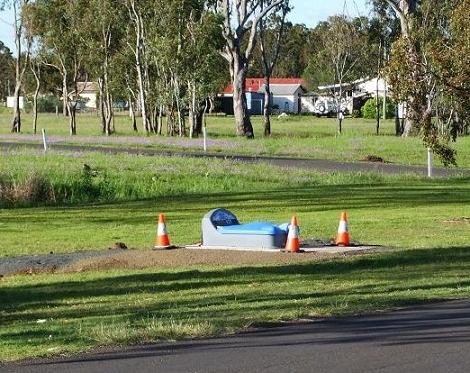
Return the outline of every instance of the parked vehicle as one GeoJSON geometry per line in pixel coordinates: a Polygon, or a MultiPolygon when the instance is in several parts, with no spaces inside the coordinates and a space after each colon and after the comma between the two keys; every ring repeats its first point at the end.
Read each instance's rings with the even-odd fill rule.
{"type": "MultiPolygon", "coordinates": [[[[319,97],[315,103],[314,107],[313,112],[316,116],[323,116],[334,117],[338,114],[337,105],[335,99],[331,97],[319,97]]],[[[343,103],[341,112],[345,115],[349,115],[349,111],[345,103],[343,103]]]]}
{"type": "Polygon", "coordinates": [[[336,113],[336,104],[333,98],[327,97],[319,97],[315,103],[314,106],[313,113],[318,116],[334,116],[336,113]]]}

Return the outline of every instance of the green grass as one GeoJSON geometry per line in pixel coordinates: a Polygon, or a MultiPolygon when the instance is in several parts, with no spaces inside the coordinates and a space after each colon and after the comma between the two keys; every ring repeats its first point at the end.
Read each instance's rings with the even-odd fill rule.
{"type": "MultiPolygon", "coordinates": [[[[402,138],[394,136],[394,124],[392,119],[382,122],[380,137],[375,135],[375,121],[364,119],[346,119],[344,123],[344,133],[340,136],[336,135],[336,119],[320,118],[309,116],[293,116],[279,119],[273,116],[273,135],[269,138],[263,138],[262,122],[260,117],[253,117],[256,138],[252,141],[235,137],[233,117],[208,117],[208,137],[223,142],[210,146],[209,151],[236,154],[290,156],[349,161],[360,161],[368,155],[376,155],[392,163],[423,165],[427,162],[426,151],[420,138],[402,138]]],[[[128,117],[122,113],[116,117],[116,136],[127,136],[132,138],[124,140],[124,144],[134,147],[148,147],[158,149],[167,149],[201,151],[200,147],[188,146],[198,141],[188,139],[187,145],[172,145],[161,141],[155,136],[151,136],[153,143],[148,145],[136,144],[137,140],[143,133],[133,133],[128,117]]],[[[94,136],[96,144],[105,144],[105,140],[99,137],[100,129],[98,118],[91,114],[81,114],[78,119],[78,136],[94,136]]],[[[49,135],[68,135],[67,119],[48,114],[41,114],[39,121],[39,128],[47,128],[49,135]]],[[[457,162],[460,167],[470,168],[470,136],[460,138],[450,145],[457,150],[457,162]]],[[[8,135],[10,128],[10,116],[0,113],[0,134],[8,135]]],[[[31,134],[31,122],[30,115],[24,115],[23,134],[31,134]]],[[[83,144],[84,140],[79,138],[67,138],[67,142],[83,144]]],[[[123,144],[108,144],[108,146],[122,146],[123,144]]],[[[436,166],[441,163],[436,159],[436,166]]],[[[36,141],[41,141],[39,135],[36,141]]]]}
{"type": "Polygon", "coordinates": [[[458,178],[431,180],[410,176],[324,173],[245,164],[232,161],[159,157],[113,156],[78,153],[50,153],[46,156],[21,152],[2,153],[0,172],[1,176],[19,184],[32,173],[40,175],[50,182],[59,198],[55,205],[0,208],[1,256],[6,256],[107,248],[116,241],[122,241],[132,248],[150,248],[155,239],[156,213],[165,211],[172,243],[193,243],[200,239],[200,218],[212,207],[224,207],[234,211],[242,222],[254,220],[288,221],[294,212],[299,216],[302,238],[326,238],[334,236],[341,210],[348,210],[351,238],[364,243],[396,246],[393,252],[294,265],[227,267],[196,266],[188,268],[129,270],[5,277],[0,280],[0,361],[68,352],[86,351],[97,346],[148,342],[159,340],[212,335],[239,330],[258,323],[296,318],[351,314],[386,309],[440,299],[470,297],[470,267],[469,224],[457,218],[470,217],[470,178],[458,178]],[[84,162],[96,171],[85,194],[77,182],[82,176],[84,162]]]}
{"type": "Polygon", "coordinates": [[[200,237],[200,220],[206,211],[215,207],[225,207],[234,211],[242,221],[265,219],[280,222],[289,221],[293,213],[299,216],[303,237],[329,238],[335,234],[340,211],[347,210],[350,216],[350,226],[353,239],[364,243],[411,247],[437,247],[460,246],[468,243],[468,225],[447,223],[450,219],[470,216],[470,186],[468,178],[430,180],[411,176],[394,177],[372,174],[331,174],[246,164],[230,161],[199,159],[190,161],[176,157],[168,158],[95,155],[78,153],[50,154],[46,156],[11,153],[3,157],[0,172],[19,183],[31,172],[37,172],[50,180],[57,196],[67,195],[66,204],[21,208],[5,208],[0,211],[0,230],[2,238],[1,256],[107,248],[117,241],[123,241],[130,247],[149,248],[154,240],[156,216],[160,212],[166,213],[171,237],[175,244],[197,242],[200,237]],[[84,193],[79,182],[84,162],[97,170],[99,174],[91,179],[84,193]]]}
{"type": "Polygon", "coordinates": [[[394,308],[439,299],[461,298],[470,296],[470,246],[404,251],[360,258],[349,258],[297,265],[238,267],[200,267],[159,270],[92,272],[72,274],[38,275],[28,277],[20,276],[4,279],[0,284],[1,305],[0,360],[12,360],[21,358],[87,350],[97,346],[148,342],[158,340],[211,335],[238,330],[258,323],[297,318],[352,314],[394,308]]]}

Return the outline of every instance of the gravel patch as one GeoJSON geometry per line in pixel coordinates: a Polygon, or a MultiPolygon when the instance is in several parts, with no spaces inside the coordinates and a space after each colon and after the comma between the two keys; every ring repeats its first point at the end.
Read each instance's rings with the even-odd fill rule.
{"type": "MultiPolygon", "coordinates": [[[[148,137],[132,136],[72,136],[74,137],[66,136],[52,135],[48,137],[48,144],[72,143],[91,144],[116,144],[139,145],[165,145],[182,147],[187,148],[203,148],[203,138],[191,138],[170,137],[152,136],[148,137]]],[[[16,141],[38,143],[42,143],[42,135],[16,134],[0,134],[0,140],[16,141]]],[[[219,139],[212,139],[208,138],[207,143],[208,147],[233,148],[239,147],[236,142],[219,139]]]]}
{"type": "Polygon", "coordinates": [[[365,252],[305,252],[298,254],[287,253],[279,251],[269,252],[247,252],[232,250],[213,250],[176,248],[169,250],[156,250],[118,249],[95,251],[85,251],[70,253],[40,255],[0,258],[0,277],[21,274],[33,274],[43,272],[79,272],[91,270],[126,269],[165,268],[186,267],[205,265],[214,266],[226,265],[241,266],[247,265],[280,264],[285,265],[322,260],[353,255],[363,255],[365,252]]]}
{"type": "Polygon", "coordinates": [[[86,258],[107,258],[125,250],[102,250],[100,251],[84,251],[71,253],[67,253],[40,255],[34,255],[14,257],[0,258],[0,276],[3,276],[17,274],[31,274],[41,272],[52,272],[61,269],[86,258]]]}

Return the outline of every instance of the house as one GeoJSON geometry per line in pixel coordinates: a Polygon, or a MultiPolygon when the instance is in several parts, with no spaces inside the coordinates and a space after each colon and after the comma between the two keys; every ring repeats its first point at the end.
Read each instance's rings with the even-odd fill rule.
{"type": "MultiPolygon", "coordinates": [[[[7,99],[7,105],[5,105],[9,108],[14,108],[15,98],[14,96],[8,96],[7,99]]],[[[25,101],[23,96],[20,96],[19,99],[19,109],[24,109],[24,105],[25,101]]]]}
{"type": "Polygon", "coordinates": [[[338,94],[341,88],[343,92],[342,106],[344,111],[351,113],[355,110],[360,110],[364,104],[369,98],[374,97],[378,94],[381,97],[390,95],[387,88],[386,81],[382,78],[366,78],[364,79],[360,79],[349,83],[327,85],[318,87],[319,93],[320,91],[319,99],[328,99],[338,94]]]}
{"type": "MultiPolygon", "coordinates": [[[[272,105],[273,110],[277,110],[281,112],[298,114],[301,110],[301,96],[306,93],[306,89],[302,85],[301,83],[287,84],[271,83],[270,86],[272,105]]],[[[263,85],[260,90],[260,92],[264,92],[265,86],[263,85]]]]}
{"type": "Polygon", "coordinates": [[[97,82],[77,82],[77,88],[80,96],[85,102],[85,107],[91,109],[95,109],[98,107],[97,103],[97,99],[99,95],[99,88],[97,82]]]}
{"type": "MultiPolygon", "coordinates": [[[[299,113],[301,105],[300,100],[301,95],[306,92],[303,84],[303,80],[299,78],[271,78],[270,83],[271,94],[273,107],[283,112],[292,113],[299,113]]],[[[245,81],[245,92],[248,110],[251,115],[260,115],[263,113],[264,101],[264,78],[247,78],[245,81]]],[[[221,111],[229,115],[233,115],[233,85],[229,84],[222,93],[218,95],[218,100],[220,104],[221,111]]]]}

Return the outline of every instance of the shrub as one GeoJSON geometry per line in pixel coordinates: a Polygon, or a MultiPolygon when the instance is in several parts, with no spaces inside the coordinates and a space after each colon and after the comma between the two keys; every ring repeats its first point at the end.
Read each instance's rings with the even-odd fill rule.
{"type": "Polygon", "coordinates": [[[4,175],[0,175],[0,205],[30,205],[35,204],[55,202],[55,197],[52,185],[46,177],[36,173],[32,173],[25,180],[16,181],[4,175]]]}
{"type": "Polygon", "coordinates": [[[56,109],[56,105],[58,107],[58,111],[62,113],[62,108],[63,104],[61,100],[60,101],[57,97],[50,95],[46,96],[43,96],[38,98],[38,112],[40,112],[55,113],[56,109]]]}
{"type": "Polygon", "coordinates": [[[362,116],[361,110],[357,109],[354,109],[351,114],[352,118],[361,118],[362,116]]]}
{"type": "MultiPolygon", "coordinates": [[[[376,110],[377,102],[375,98],[370,98],[364,105],[361,110],[362,117],[368,119],[376,119],[376,110]]],[[[387,118],[393,118],[395,115],[395,104],[387,97],[386,104],[386,110],[387,118]]],[[[383,115],[383,98],[379,98],[379,112],[381,118],[383,115]]]]}

